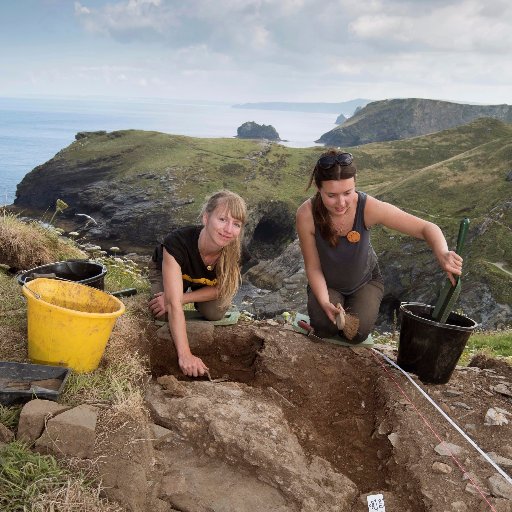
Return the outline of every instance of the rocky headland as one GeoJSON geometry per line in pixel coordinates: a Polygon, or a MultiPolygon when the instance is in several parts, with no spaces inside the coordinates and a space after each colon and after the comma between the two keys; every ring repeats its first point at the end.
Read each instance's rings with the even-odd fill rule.
{"type": "Polygon", "coordinates": [[[487,117],[501,120],[508,123],[512,122],[512,106],[506,105],[472,105],[425,99],[409,98],[407,99],[392,99],[372,102],[355,112],[354,116],[343,122],[343,118],[338,118],[336,124],[340,125],[322,135],[317,142],[335,146],[353,146],[382,141],[400,140],[436,132],[466,124],[478,118],[487,117]]]}

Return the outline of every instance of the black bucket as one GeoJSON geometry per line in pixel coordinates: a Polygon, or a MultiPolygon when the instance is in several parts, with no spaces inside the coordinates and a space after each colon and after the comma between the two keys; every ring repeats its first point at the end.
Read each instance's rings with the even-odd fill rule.
{"type": "Polygon", "coordinates": [[[448,382],[465,347],[466,343],[477,324],[476,322],[466,316],[451,312],[445,324],[433,321],[431,316],[434,306],[417,303],[402,303],[400,307],[401,317],[401,324],[397,364],[404,370],[415,374],[425,383],[443,384],[448,382]]]}
{"type": "Polygon", "coordinates": [[[81,283],[104,291],[104,279],[107,269],[104,265],[96,262],[85,260],[69,260],[40,266],[26,271],[18,275],[17,280],[21,286],[33,279],[40,277],[56,278],[81,283]]]}

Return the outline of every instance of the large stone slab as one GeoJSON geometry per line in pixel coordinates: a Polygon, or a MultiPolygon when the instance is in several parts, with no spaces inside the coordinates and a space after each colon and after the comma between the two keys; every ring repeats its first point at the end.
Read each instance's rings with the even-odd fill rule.
{"type": "Polygon", "coordinates": [[[87,405],[81,405],[62,413],[48,421],[45,430],[39,439],[36,440],[35,446],[38,451],[57,455],[61,454],[81,458],[92,458],[94,454],[95,431],[97,419],[97,408],[87,405]]]}
{"type": "Polygon", "coordinates": [[[24,405],[20,414],[17,432],[17,440],[30,444],[34,443],[41,435],[44,429],[46,421],[71,408],[49,400],[34,399],[24,405]]]}

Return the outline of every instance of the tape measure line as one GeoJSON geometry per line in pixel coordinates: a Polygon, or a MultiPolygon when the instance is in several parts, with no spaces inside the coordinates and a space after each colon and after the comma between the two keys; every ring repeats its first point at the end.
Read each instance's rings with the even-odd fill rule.
{"type": "MultiPolygon", "coordinates": [[[[389,364],[400,371],[420,392],[437,410],[464,438],[488,463],[492,465],[495,470],[512,486],[512,478],[489,457],[463,430],[446,414],[424,390],[399,366],[385,355],[372,347],[372,351],[381,357],[389,364]]],[[[437,433],[424,417],[404,391],[395,380],[390,376],[402,393],[411,404],[430,430],[434,433],[435,437],[444,444],[444,441],[437,433]]],[[[478,485],[469,478],[469,479],[493,511],[495,511],[494,507],[489,502],[482,491],[479,489],[478,485]]],[[[464,467],[450,451],[450,455],[462,472],[466,473],[464,467]]],[[[376,358],[377,360],[384,368],[387,371],[380,361],[376,358]]]]}

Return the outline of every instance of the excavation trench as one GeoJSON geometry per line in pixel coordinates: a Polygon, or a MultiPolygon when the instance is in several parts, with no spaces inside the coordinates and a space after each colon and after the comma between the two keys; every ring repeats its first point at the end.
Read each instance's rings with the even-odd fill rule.
{"type": "MultiPolygon", "coordinates": [[[[315,344],[300,334],[274,326],[252,327],[245,325],[213,328],[205,344],[204,332],[199,334],[204,338],[191,349],[208,365],[212,378],[226,378],[228,382],[211,382],[183,377],[179,369],[170,340],[158,338],[152,342],[150,355],[152,374],[156,378],[166,375],[174,375],[185,390],[179,401],[190,400],[192,409],[196,395],[203,393],[208,403],[218,401],[217,409],[224,406],[221,397],[224,389],[233,390],[233,383],[237,383],[237,393],[243,391],[241,402],[249,402],[254,398],[255,408],[262,401],[278,408],[282,413],[276,424],[276,429],[286,423],[292,438],[297,440],[304,457],[310,462],[319,458],[329,462],[334,473],[346,476],[357,487],[354,496],[346,496],[352,510],[366,510],[360,497],[366,494],[390,490],[404,509],[425,510],[403,468],[397,467],[392,458],[393,448],[387,436],[390,431],[386,426],[390,422],[386,394],[381,393],[375,362],[368,354],[368,349],[354,349],[325,344],[315,344]]],[[[175,422],[173,415],[187,415],[188,409],[176,409],[171,404],[172,413],[153,412],[155,422],[167,428],[180,430],[180,439],[188,435],[182,425],[175,422]]],[[[259,463],[248,459],[238,451],[225,455],[230,450],[223,447],[223,453],[231,465],[239,463],[241,471],[253,471],[259,463]]],[[[207,430],[200,430],[195,434],[198,439],[196,446],[208,446],[207,452],[219,454],[214,442],[204,438],[212,435],[211,423],[207,430]]],[[[267,476],[272,472],[262,461],[258,480],[268,479],[273,487],[279,487],[280,477],[267,476]]],[[[240,414],[240,436],[246,435],[247,426],[240,414]]],[[[181,442],[173,444],[174,453],[181,453],[185,448],[181,442]]],[[[226,400],[238,407],[230,394],[226,400]]],[[[269,439],[262,438],[254,442],[265,444],[269,439]]],[[[302,510],[297,505],[283,510],[302,510]]],[[[236,434],[236,424],[230,426],[236,434]]],[[[197,413],[190,421],[197,421],[197,413]]],[[[326,476],[326,488],[330,485],[326,476]]],[[[262,416],[262,423],[268,421],[262,416]]]]}

